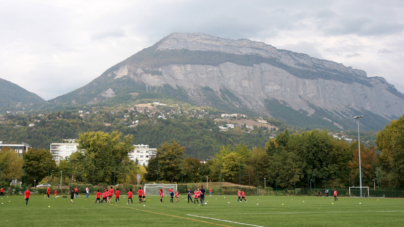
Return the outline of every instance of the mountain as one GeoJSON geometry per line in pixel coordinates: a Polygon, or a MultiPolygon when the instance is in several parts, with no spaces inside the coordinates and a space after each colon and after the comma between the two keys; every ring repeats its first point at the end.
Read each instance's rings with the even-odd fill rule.
{"type": "Polygon", "coordinates": [[[244,39],[238,40],[223,39],[204,34],[173,33],[158,42],[110,68],[87,85],[72,92],[49,101],[51,105],[64,106],[86,104],[116,103],[131,99],[133,93],[162,93],[196,105],[208,105],[224,111],[242,113],[254,116],[271,116],[288,124],[308,128],[351,129],[357,127],[352,116],[360,114],[366,115],[360,122],[365,129],[379,130],[392,119],[397,118],[404,113],[404,95],[398,91],[382,77],[367,77],[366,72],[348,67],[335,62],[313,58],[307,55],[279,49],[261,42],[256,42],[244,39]]]}
{"type": "Polygon", "coordinates": [[[20,110],[24,110],[34,104],[39,103],[46,102],[42,98],[35,94],[26,90],[19,86],[6,80],[0,78],[0,112],[20,110]]]}

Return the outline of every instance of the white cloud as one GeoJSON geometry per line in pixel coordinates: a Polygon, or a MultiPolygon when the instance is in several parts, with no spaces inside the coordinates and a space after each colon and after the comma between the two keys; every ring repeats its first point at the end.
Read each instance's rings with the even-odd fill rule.
{"type": "Polygon", "coordinates": [[[173,32],[201,32],[220,37],[235,39],[246,38],[267,43],[280,48],[308,54],[312,56],[342,63],[349,66],[367,71],[368,76],[383,76],[403,93],[404,85],[401,74],[403,70],[404,31],[404,1],[370,1],[366,0],[316,1],[281,0],[277,1],[221,1],[203,0],[195,1],[176,0],[144,1],[45,1],[0,1],[0,72],[0,77],[11,81],[48,100],[83,86],[100,75],[106,69],[154,43],[173,32]]]}

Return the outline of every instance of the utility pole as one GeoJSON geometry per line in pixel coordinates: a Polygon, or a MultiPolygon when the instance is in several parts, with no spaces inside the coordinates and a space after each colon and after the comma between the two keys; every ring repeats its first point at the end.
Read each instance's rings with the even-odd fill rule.
{"type": "Polygon", "coordinates": [[[358,144],[359,160],[359,173],[360,181],[359,179],[360,185],[360,197],[362,197],[362,177],[361,164],[361,160],[360,143],[360,137],[359,120],[361,118],[363,118],[363,115],[359,115],[361,116],[355,116],[354,119],[357,120],[358,126],[358,144]]]}

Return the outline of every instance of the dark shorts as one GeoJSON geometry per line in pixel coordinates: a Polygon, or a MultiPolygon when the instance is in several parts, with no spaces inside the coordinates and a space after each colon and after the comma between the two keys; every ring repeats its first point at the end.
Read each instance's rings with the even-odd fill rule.
{"type": "Polygon", "coordinates": [[[71,196],[71,199],[74,199],[74,196],[71,196]]]}
{"type": "Polygon", "coordinates": [[[242,197],[238,196],[238,200],[239,199],[242,197]]]}
{"type": "Polygon", "coordinates": [[[30,200],[28,199],[30,198],[25,198],[26,201],[30,200]]]}
{"type": "Polygon", "coordinates": [[[146,196],[141,196],[144,198],[146,198],[146,196]]]}
{"type": "Polygon", "coordinates": [[[335,194],[334,197],[337,197],[335,194]]]}
{"type": "Polygon", "coordinates": [[[142,196],[138,196],[140,200],[142,197],[142,196]]]}
{"type": "Polygon", "coordinates": [[[75,192],[76,195],[78,195],[78,192],[75,192]]]}
{"type": "Polygon", "coordinates": [[[243,196],[242,199],[245,199],[245,196],[243,196]]]}
{"type": "Polygon", "coordinates": [[[100,198],[96,198],[96,200],[100,201],[100,198]]]}

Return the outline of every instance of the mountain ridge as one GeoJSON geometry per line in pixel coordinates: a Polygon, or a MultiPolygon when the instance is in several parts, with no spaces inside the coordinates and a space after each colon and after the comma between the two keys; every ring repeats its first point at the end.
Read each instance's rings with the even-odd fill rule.
{"type": "MultiPolygon", "coordinates": [[[[363,125],[369,128],[379,128],[392,119],[402,115],[404,111],[404,95],[382,77],[367,77],[365,71],[347,67],[340,63],[310,57],[309,55],[278,49],[265,43],[246,40],[234,40],[218,38],[201,33],[172,33],[150,47],[144,49],[108,69],[100,76],[87,85],[72,92],[49,101],[53,105],[99,104],[131,92],[154,92],[167,94],[197,105],[209,105],[227,111],[241,109],[256,115],[273,116],[275,112],[269,105],[278,105],[270,100],[277,100],[279,104],[289,108],[282,108],[287,112],[298,112],[289,116],[304,115],[322,122],[326,128],[352,128],[352,115],[359,113],[367,113],[370,117],[369,122],[363,125]]],[[[292,120],[284,117],[286,123],[292,120]]]]}
{"type": "Polygon", "coordinates": [[[46,101],[34,93],[30,92],[16,84],[4,79],[0,78],[0,112],[12,111],[19,110],[24,110],[27,108],[32,108],[31,105],[44,102],[46,101]]]}

